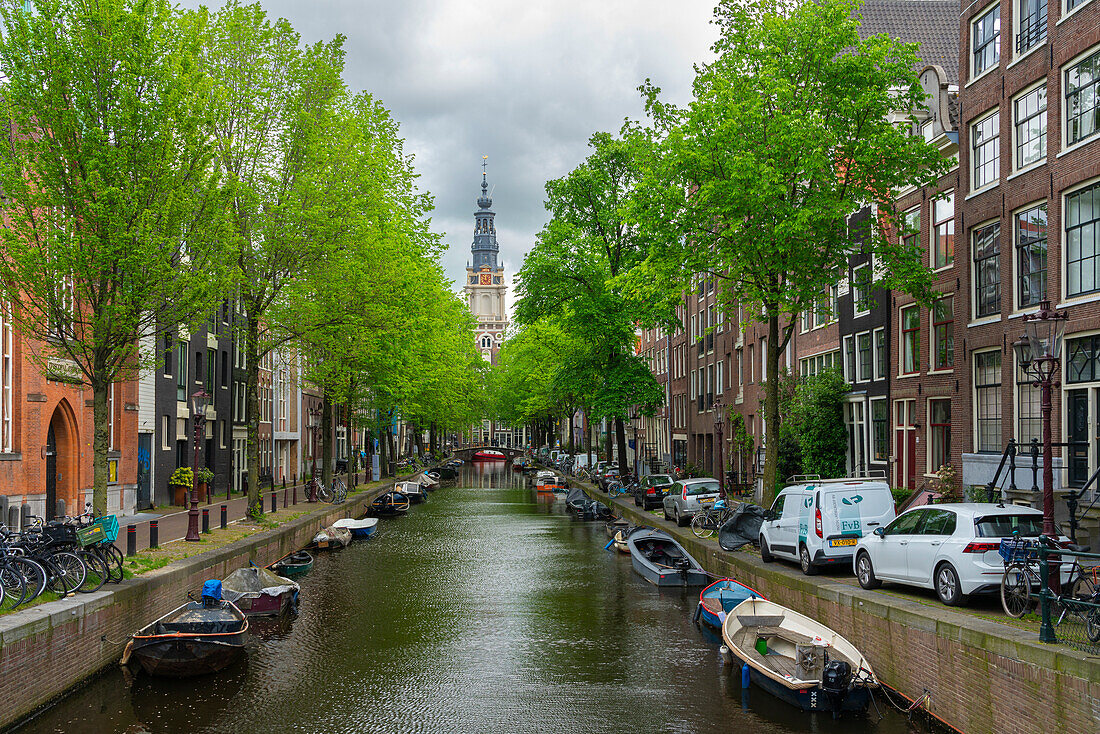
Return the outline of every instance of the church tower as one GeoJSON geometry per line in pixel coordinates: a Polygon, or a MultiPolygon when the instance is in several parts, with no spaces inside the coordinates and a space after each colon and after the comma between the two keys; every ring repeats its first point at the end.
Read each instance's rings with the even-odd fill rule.
{"type": "Polygon", "coordinates": [[[474,235],[472,246],[472,264],[468,263],[464,291],[470,310],[478,322],[476,333],[477,347],[485,360],[495,365],[504,335],[509,324],[506,309],[506,286],[503,266],[498,264],[497,258],[499,249],[495,229],[495,214],[492,210],[492,200],[488,191],[487,174],[487,156],[483,156],[483,178],[481,184],[481,195],[477,200],[478,210],[475,214],[474,235]]]}

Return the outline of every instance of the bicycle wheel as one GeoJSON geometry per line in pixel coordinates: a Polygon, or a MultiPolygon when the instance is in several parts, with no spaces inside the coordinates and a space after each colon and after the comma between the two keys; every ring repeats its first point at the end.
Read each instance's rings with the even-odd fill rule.
{"type": "Polygon", "coordinates": [[[1100,642],[1100,609],[1095,608],[1091,608],[1086,617],[1086,635],[1090,642],[1095,643],[1100,642]]]}
{"type": "Polygon", "coordinates": [[[621,494],[621,484],[613,482],[608,485],[607,492],[611,498],[615,498],[621,494]]]}
{"type": "Polygon", "coordinates": [[[694,535],[701,539],[706,539],[712,537],[714,533],[714,524],[709,513],[697,513],[693,518],[691,524],[691,528],[694,535]]]}
{"type": "Polygon", "coordinates": [[[47,558],[42,559],[53,563],[54,569],[47,567],[47,571],[52,571],[53,575],[51,589],[63,596],[77,591],[83,585],[86,572],[86,568],[80,558],[74,554],[66,551],[58,551],[53,553],[47,558]]]}
{"type": "Polygon", "coordinates": [[[105,562],[97,555],[89,551],[80,551],[76,554],[85,567],[86,572],[83,583],[77,590],[82,593],[90,593],[99,590],[108,581],[110,573],[105,562]]]}
{"type": "Polygon", "coordinates": [[[347,488],[345,483],[343,480],[336,478],[333,482],[333,488],[335,492],[335,503],[343,502],[347,496],[347,488]]]}
{"type": "Polygon", "coordinates": [[[117,547],[112,544],[102,545],[97,547],[98,552],[107,566],[109,574],[109,581],[113,583],[119,583],[124,579],[123,565],[124,557],[121,551],[117,547]]]}
{"type": "Polygon", "coordinates": [[[0,567],[0,611],[9,611],[15,609],[25,600],[27,592],[26,583],[22,575],[10,565],[5,564],[0,567]]]}
{"type": "Polygon", "coordinates": [[[23,601],[31,601],[45,591],[47,583],[47,573],[43,566],[31,559],[24,557],[17,556],[8,558],[8,563],[20,573],[26,582],[27,598],[23,601]]]}
{"type": "Polygon", "coordinates": [[[321,482],[317,482],[315,498],[322,502],[331,503],[335,495],[331,488],[326,486],[321,482]]]}
{"type": "Polygon", "coordinates": [[[1015,564],[1006,568],[1001,583],[1001,599],[1003,608],[1006,614],[1015,618],[1020,618],[1027,612],[1031,605],[1031,584],[1028,571],[1024,565],[1015,564]]]}

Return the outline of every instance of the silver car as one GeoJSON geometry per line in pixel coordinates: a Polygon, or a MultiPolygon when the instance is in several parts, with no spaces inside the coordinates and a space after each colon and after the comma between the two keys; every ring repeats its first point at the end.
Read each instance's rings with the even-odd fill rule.
{"type": "Polygon", "coordinates": [[[676,481],[671,487],[662,502],[664,520],[675,520],[678,526],[686,526],[701,508],[701,500],[715,500],[719,495],[719,483],[717,479],[709,478],[693,478],[676,481]]]}

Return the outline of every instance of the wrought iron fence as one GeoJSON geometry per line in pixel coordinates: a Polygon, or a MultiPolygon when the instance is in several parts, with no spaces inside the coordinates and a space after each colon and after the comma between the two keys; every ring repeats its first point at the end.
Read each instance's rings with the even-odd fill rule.
{"type": "Polygon", "coordinates": [[[1062,549],[1053,549],[1041,544],[1038,549],[1041,587],[1037,592],[1041,622],[1039,637],[1041,642],[1065,644],[1091,654],[1100,654],[1100,569],[1100,554],[1062,549]],[[1058,592],[1050,590],[1050,579],[1053,569],[1063,568],[1067,563],[1071,564],[1068,581],[1058,592]]]}

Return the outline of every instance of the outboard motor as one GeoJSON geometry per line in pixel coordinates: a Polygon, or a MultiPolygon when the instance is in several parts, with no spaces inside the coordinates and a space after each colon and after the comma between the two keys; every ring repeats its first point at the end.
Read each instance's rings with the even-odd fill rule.
{"type": "Polygon", "coordinates": [[[840,712],[843,702],[849,691],[852,679],[852,671],[849,663],[842,660],[832,660],[825,665],[821,680],[821,686],[828,697],[833,708],[834,717],[840,712]]]}
{"type": "Polygon", "coordinates": [[[222,597],[222,582],[219,580],[208,580],[203,584],[201,600],[204,607],[209,608],[220,606],[222,597]]]}

